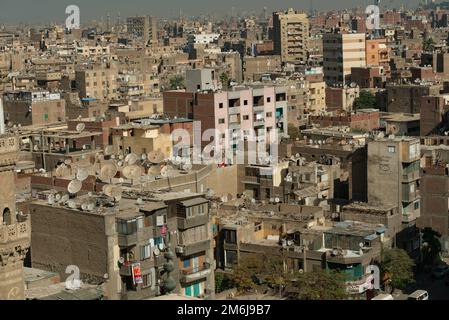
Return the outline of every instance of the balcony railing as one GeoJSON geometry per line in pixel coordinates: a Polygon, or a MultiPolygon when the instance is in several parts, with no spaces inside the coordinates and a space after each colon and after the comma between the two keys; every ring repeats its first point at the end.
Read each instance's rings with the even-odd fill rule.
{"type": "Polygon", "coordinates": [[[26,221],[21,223],[17,223],[12,225],[6,225],[0,226],[0,243],[4,243],[23,239],[26,239],[30,237],[30,221],[28,220],[26,221]]]}
{"type": "Polygon", "coordinates": [[[206,277],[212,272],[210,263],[205,263],[201,266],[196,268],[194,268],[191,270],[181,270],[180,281],[184,283],[193,282],[206,277]]]}

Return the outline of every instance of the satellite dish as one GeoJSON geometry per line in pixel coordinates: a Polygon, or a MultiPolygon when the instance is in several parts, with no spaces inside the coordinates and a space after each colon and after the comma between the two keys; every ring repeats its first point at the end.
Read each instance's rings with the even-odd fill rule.
{"type": "Polygon", "coordinates": [[[76,175],[77,180],[82,181],[86,180],[88,178],[89,174],[88,170],[85,168],[78,168],[76,175]]]}
{"type": "Polygon", "coordinates": [[[118,155],[118,159],[120,160],[124,160],[125,158],[123,154],[119,154],[121,155],[118,155]]]}
{"type": "Polygon", "coordinates": [[[69,208],[74,209],[78,208],[77,207],[77,203],[73,200],[69,200],[67,204],[68,204],[69,208]]]}
{"type": "Polygon", "coordinates": [[[93,211],[95,208],[95,204],[93,202],[89,202],[91,203],[88,203],[87,208],[88,211],[93,211]]]}
{"type": "Polygon", "coordinates": [[[131,165],[126,167],[122,170],[122,174],[128,179],[133,180],[140,178],[140,177],[142,174],[142,168],[137,165],[131,165]]]}
{"type": "Polygon", "coordinates": [[[164,243],[160,243],[159,246],[158,246],[161,251],[162,251],[166,248],[165,247],[164,243]]]}
{"type": "Polygon", "coordinates": [[[121,187],[116,185],[114,185],[108,184],[110,185],[105,185],[103,188],[103,193],[109,197],[114,198],[121,197],[122,193],[123,192],[121,187]]]}
{"type": "Polygon", "coordinates": [[[124,165],[123,161],[118,161],[117,164],[120,168],[121,167],[124,165]]]}
{"type": "Polygon", "coordinates": [[[157,176],[161,175],[161,168],[158,166],[153,166],[148,170],[148,174],[153,176],[157,176]]]}
{"type": "Polygon", "coordinates": [[[125,158],[125,162],[126,162],[130,165],[134,165],[138,160],[139,159],[137,155],[133,153],[128,154],[125,158]]]}
{"type": "Polygon", "coordinates": [[[192,164],[188,163],[187,163],[183,165],[182,168],[184,171],[190,171],[192,168],[193,167],[192,164]]]}
{"type": "Polygon", "coordinates": [[[59,202],[64,204],[68,202],[70,198],[69,195],[66,194],[62,196],[60,200],[61,201],[59,202]]]}
{"type": "Polygon", "coordinates": [[[67,189],[70,194],[75,194],[79,192],[82,188],[82,182],[78,180],[72,180],[69,184],[67,188],[67,189]]]}
{"type": "Polygon", "coordinates": [[[106,147],[104,153],[104,154],[108,156],[112,155],[114,151],[114,147],[110,145],[109,145],[107,146],[106,147]]]}
{"type": "Polygon", "coordinates": [[[88,204],[87,203],[83,203],[81,204],[81,208],[83,211],[87,211],[88,207],[88,204]]]}
{"type": "Polygon", "coordinates": [[[143,199],[142,198],[138,198],[137,200],[137,204],[139,205],[143,205],[144,203],[143,199]]]}
{"type": "Polygon", "coordinates": [[[61,196],[59,193],[55,195],[55,200],[59,202],[61,200],[61,196]]]}
{"type": "Polygon", "coordinates": [[[64,161],[65,166],[66,165],[70,165],[72,163],[71,159],[67,159],[65,160],[64,161]]]}
{"type": "Polygon", "coordinates": [[[52,194],[50,194],[47,199],[48,200],[48,204],[53,205],[55,202],[55,196],[52,194]]]}
{"type": "Polygon", "coordinates": [[[155,164],[159,164],[164,161],[165,157],[165,156],[162,152],[158,151],[151,151],[148,155],[148,159],[151,163],[155,164]]]}
{"type": "Polygon", "coordinates": [[[142,154],[141,156],[141,160],[143,161],[147,160],[147,155],[146,154],[142,154]]]}
{"type": "Polygon", "coordinates": [[[280,200],[277,196],[275,199],[276,204],[277,203],[281,202],[280,201],[280,200]]]}
{"type": "Polygon", "coordinates": [[[118,171],[117,167],[114,162],[108,162],[104,165],[103,165],[100,171],[100,176],[99,176],[101,180],[106,180],[111,179],[116,175],[118,171]]]}
{"type": "Polygon", "coordinates": [[[85,130],[85,125],[84,123],[80,123],[76,126],[76,130],[79,134],[80,133],[85,130]]]}
{"type": "Polygon", "coordinates": [[[156,257],[160,255],[160,251],[158,247],[155,247],[154,252],[153,250],[155,257],[156,255],[156,257]]]}

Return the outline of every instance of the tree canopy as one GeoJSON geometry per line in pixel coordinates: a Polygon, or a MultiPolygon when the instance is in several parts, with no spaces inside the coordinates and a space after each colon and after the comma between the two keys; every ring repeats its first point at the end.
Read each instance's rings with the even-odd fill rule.
{"type": "Polygon", "coordinates": [[[298,274],[296,281],[293,281],[291,286],[286,294],[287,299],[302,300],[344,300],[348,298],[343,274],[332,271],[318,270],[320,271],[307,272],[302,274],[298,274]]]}
{"type": "Polygon", "coordinates": [[[390,280],[390,286],[394,289],[401,289],[405,288],[408,284],[414,283],[414,277],[413,268],[415,265],[414,261],[410,258],[406,251],[398,248],[394,248],[392,249],[388,249],[384,252],[382,262],[382,270],[384,275],[384,279],[387,278],[390,280]]]}
{"type": "Polygon", "coordinates": [[[359,97],[357,97],[354,101],[353,109],[357,109],[370,108],[375,108],[376,106],[376,98],[371,92],[364,90],[365,91],[361,91],[359,97]]]}

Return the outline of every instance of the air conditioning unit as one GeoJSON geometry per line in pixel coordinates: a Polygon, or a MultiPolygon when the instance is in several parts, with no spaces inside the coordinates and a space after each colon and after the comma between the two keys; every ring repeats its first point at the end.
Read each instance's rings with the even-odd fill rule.
{"type": "Polygon", "coordinates": [[[184,252],[184,247],[182,246],[177,246],[175,250],[177,254],[183,254],[184,252]]]}

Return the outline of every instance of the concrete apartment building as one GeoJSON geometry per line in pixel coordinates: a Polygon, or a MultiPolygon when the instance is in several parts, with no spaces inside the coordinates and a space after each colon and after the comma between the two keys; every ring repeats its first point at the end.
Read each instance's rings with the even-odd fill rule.
{"type": "Polygon", "coordinates": [[[440,241],[442,245],[442,249],[445,253],[449,252],[449,174],[446,161],[441,161],[437,163],[430,157],[423,169],[423,173],[421,181],[421,198],[422,208],[421,215],[417,222],[417,226],[420,228],[428,227],[440,233],[441,237],[440,241]]]}
{"type": "Polygon", "coordinates": [[[48,91],[16,91],[12,92],[7,92],[4,96],[4,113],[6,121],[16,125],[21,124],[22,126],[31,125],[43,125],[64,122],[66,119],[66,103],[64,99],[62,99],[60,93],[52,93],[48,91]]]}
{"type": "Polygon", "coordinates": [[[421,96],[420,115],[420,132],[421,136],[433,135],[434,134],[439,135],[443,135],[447,131],[449,131],[449,120],[448,116],[449,106],[449,94],[439,94],[441,95],[425,96],[421,96]]]}
{"type": "Polygon", "coordinates": [[[158,41],[158,36],[157,19],[156,17],[142,16],[137,16],[135,17],[128,17],[126,21],[127,30],[128,34],[129,34],[135,37],[140,38],[147,44],[157,45],[158,41]]]}
{"type": "Polygon", "coordinates": [[[237,265],[244,261],[253,257],[266,261],[273,259],[283,260],[285,271],[301,270],[305,273],[320,270],[339,270],[344,274],[348,293],[354,296],[365,296],[370,279],[365,273],[366,268],[380,259],[380,254],[383,247],[391,246],[391,240],[386,234],[386,226],[354,221],[345,221],[334,223],[326,220],[321,207],[281,204],[277,205],[254,206],[247,208],[247,213],[238,213],[231,206],[225,206],[217,211],[217,218],[219,226],[217,263],[225,270],[232,270],[237,265]],[[364,243],[362,248],[359,243],[364,243]]]}
{"type": "Polygon", "coordinates": [[[421,101],[421,97],[425,96],[429,96],[438,95],[443,88],[443,86],[439,84],[400,84],[399,85],[393,84],[386,86],[387,94],[387,112],[416,113],[420,113],[421,101]]]}
{"type": "Polygon", "coordinates": [[[105,195],[99,195],[93,200],[88,196],[79,196],[73,200],[77,205],[58,204],[48,200],[52,191],[40,192],[41,199],[31,203],[30,210],[34,218],[32,237],[32,265],[41,269],[59,273],[61,279],[66,279],[65,269],[67,265],[73,264],[79,266],[81,281],[94,284],[104,283],[106,299],[135,300],[149,298],[176,291],[182,295],[196,297],[213,295],[214,287],[212,245],[209,234],[209,210],[208,201],[197,194],[185,193],[159,195],[152,199],[141,198],[131,191],[126,192],[120,203],[113,204],[105,195]],[[92,203],[91,209],[80,208],[81,203],[92,203]],[[173,269],[168,269],[167,264],[172,264],[173,269]],[[50,228],[47,221],[52,221],[50,228]]]}
{"type": "MultiPolygon", "coordinates": [[[[271,130],[277,130],[279,136],[286,136],[288,119],[286,91],[285,87],[263,86],[239,86],[227,91],[212,91],[214,77],[208,71],[206,77],[202,77],[202,73],[192,72],[192,74],[200,76],[187,81],[191,91],[167,91],[163,93],[164,101],[164,113],[171,117],[188,118],[201,122],[201,135],[208,129],[217,129],[223,136],[228,129],[233,131],[232,145],[236,148],[239,135],[248,136],[251,130],[255,130],[258,141],[268,142],[268,136],[271,130]],[[198,89],[200,92],[195,93],[198,89]]],[[[222,136],[216,143],[222,143],[226,137],[222,136]]],[[[208,142],[202,141],[205,147],[208,142]]]]}
{"type": "Polygon", "coordinates": [[[75,73],[75,86],[79,93],[79,98],[93,98],[102,101],[106,101],[114,99],[118,97],[118,91],[119,87],[118,80],[118,71],[117,66],[113,63],[104,65],[98,64],[85,66],[79,69],[75,73]]]}
{"type": "Polygon", "coordinates": [[[366,52],[365,33],[344,33],[337,28],[333,33],[325,33],[323,36],[323,58],[324,78],[327,84],[349,84],[351,80],[351,68],[366,66],[366,52]]]}
{"type": "Polygon", "coordinates": [[[146,154],[152,151],[158,151],[163,153],[166,159],[173,154],[173,145],[170,133],[162,133],[160,128],[158,125],[144,124],[130,123],[111,128],[111,140],[116,154],[123,154],[134,153],[139,155],[146,154]]]}
{"type": "Polygon", "coordinates": [[[15,136],[3,134],[3,129],[0,125],[0,179],[2,186],[0,193],[0,295],[0,299],[5,300],[25,300],[25,295],[24,291],[25,287],[23,266],[23,262],[26,256],[30,246],[31,225],[29,219],[25,216],[17,214],[16,204],[15,173],[15,166],[18,160],[19,144],[19,139],[15,136]]]}
{"type": "Polygon", "coordinates": [[[265,73],[266,74],[275,73],[281,71],[281,61],[280,56],[273,56],[259,56],[255,57],[249,56],[245,56],[243,59],[243,65],[244,81],[259,81],[265,73]]]}
{"type": "Polygon", "coordinates": [[[329,86],[325,88],[326,110],[330,112],[335,111],[341,111],[352,112],[355,99],[359,96],[360,92],[360,88],[356,85],[350,85],[352,86],[344,85],[340,85],[336,86],[329,86]]]}
{"type": "Polygon", "coordinates": [[[298,12],[290,8],[287,12],[273,12],[273,30],[274,54],[281,56],[281,61],[284,63],[305,64],[307,61],[307,55],[308,43],[310,32],[309,20],[307,14],[298,12]]]}
{"type": "Polygon", "coordinates": [[[420,142],[418,138],[404,137],[392,137],[374,140],[368,143],[368,202],[371,206],[376,204],[397,206],[400,214],[402,214],[402,224],[403,230],[396,236],[396,243],[397,247],[405,249],[412,257],[417,258],[419,257],[420,238],[416,228],[416,221],[420,217],[421,207],[421,198],[419,189],[420,177],[420,142]]]}

